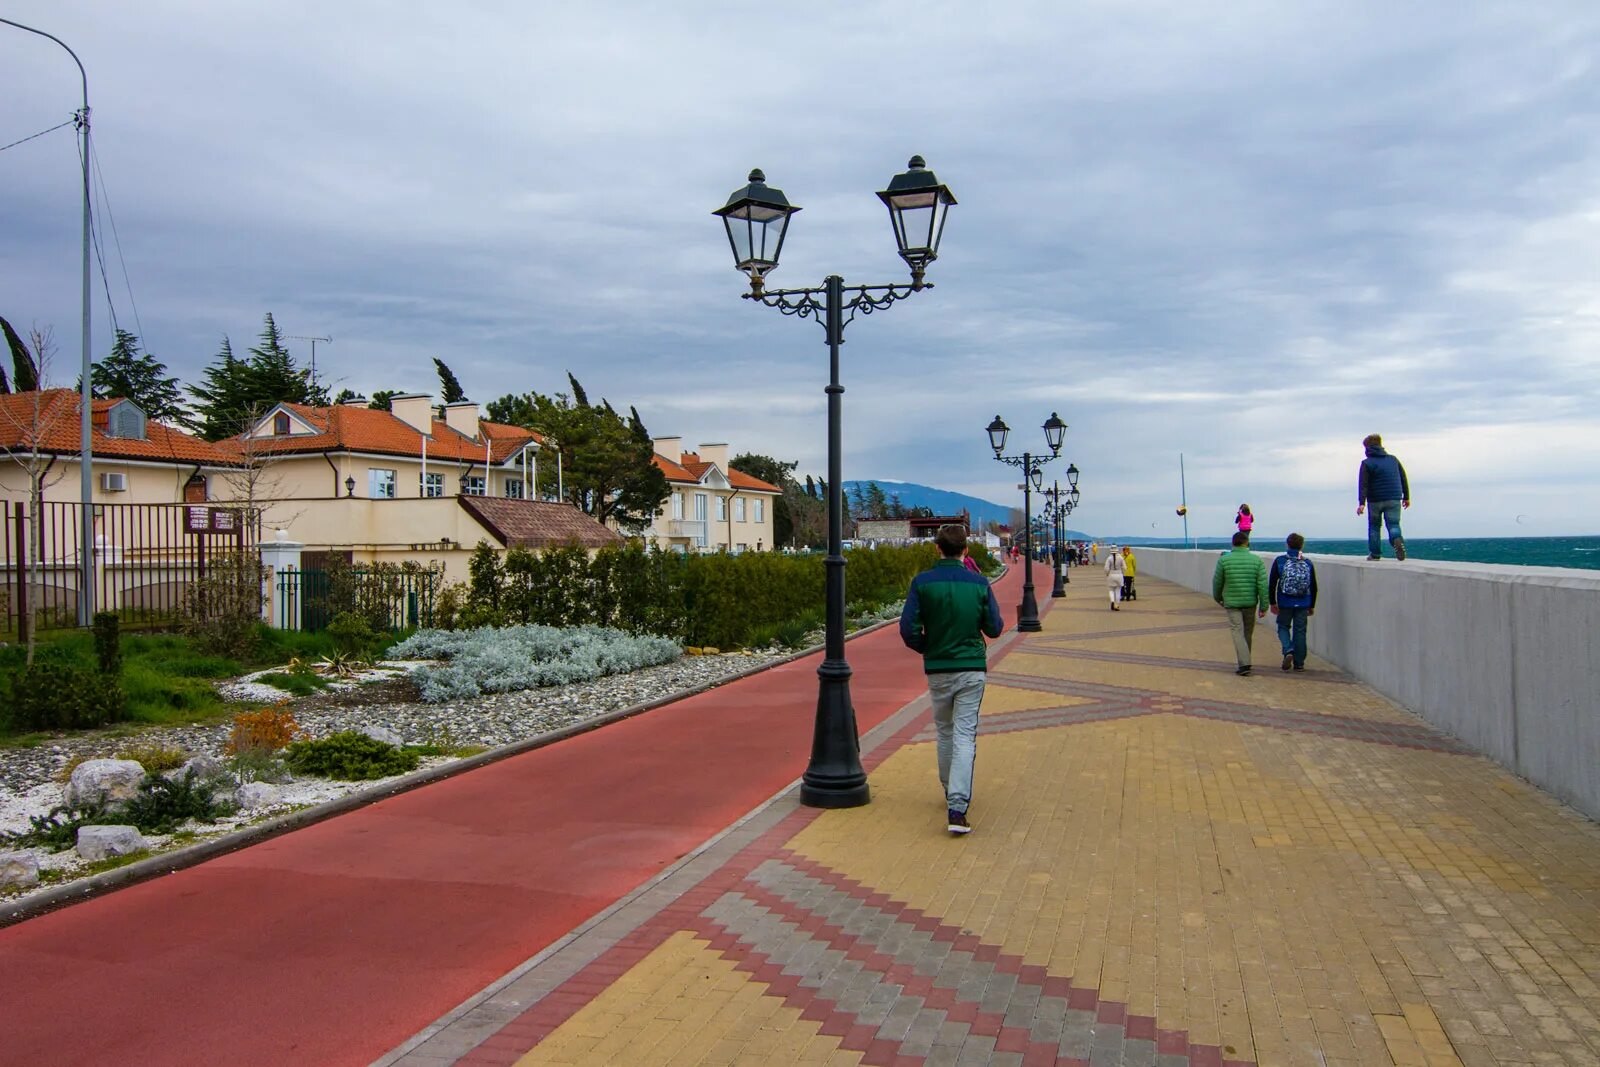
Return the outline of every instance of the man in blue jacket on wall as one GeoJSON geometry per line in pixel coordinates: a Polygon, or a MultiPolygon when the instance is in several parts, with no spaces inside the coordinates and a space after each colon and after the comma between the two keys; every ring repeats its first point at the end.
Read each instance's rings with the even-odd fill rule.
{"type": "Polygon", "coordinates": [[[1383,447],[1381,435],[1373,433],[1362,440],[1367,454],[1358,471],[1358,515],[1368,512],[1368,561],[1381,559],[1379,532],[1380,522],[1385,526],[1397,560],[1405,560],[1406,552],[1401,530],[1401,511],[1411,504],[1407,474],[1397,458],[1387,453],[1383,447]]]}
{"type": "Polygon", "coordinates": [[[961,561],[967,545],[967,531],[960,525],[946,525],[939,530],[934,540],[943,558],[912,580],[900,621],[900,634],[905,645],[923,656],[937,738],[938,773],[946,794],[948,833],[967,834],[971,829],[967,816],[971,798],[977,727],[986,678],[986,638],[999,638],[1003,624],[987,579],[966,569],[961,561]]]}

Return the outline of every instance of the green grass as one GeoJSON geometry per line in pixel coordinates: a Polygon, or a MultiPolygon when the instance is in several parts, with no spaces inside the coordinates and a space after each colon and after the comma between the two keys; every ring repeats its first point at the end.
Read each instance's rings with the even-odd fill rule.
{"type": "Polygon", "coordinates": [[[274,687],[296,696],[306,696],[325,688],[330,684],[329,680],[318,675],[282,672],[274,672],[257,677],[254,681],[274,687]]]}
{"type": "MultiPolygon", "coordinates": [[[[121,642],[123,661],[122,685],[127,697],[128,723],[159,725],[216,721],[227,718],[247,706],[221,700],[212,683],[257,669],[285,664],[293,658],[314,659],[334,653],[336,644],[327,634],[272,630],[262,626],[255,651],[248,657],[237,659],[200,652],[186,636],[169,633],[124,633],[121,642]]],[[[88,631],[64,630],[41,633],[35,655],[56,658],[92,669],[95,663],[92,635],[88,631]]],[[[26,650],[14,645],[0,648],[0,691],[5,688],[4,679],[23,668],[26,650]]],[[[0,735],[0,747],[32,747],[49,738],[46,734],[0,735]]],[[[295,680],[282,686],[287,694],[304,695],[323,685],[320,679],[307,683],[286,674],[295,680]]],[[[374,638],[372,652],[379,652],[399,638],[385,633],[374,638]]],[[[112,730],[126,733],[127,725],[112,730]]]]}

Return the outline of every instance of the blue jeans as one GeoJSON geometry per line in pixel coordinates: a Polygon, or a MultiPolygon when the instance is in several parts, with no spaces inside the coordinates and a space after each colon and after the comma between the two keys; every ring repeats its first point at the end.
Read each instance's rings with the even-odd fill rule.
{"type": "Polygon", "coordinates": [[[984,670],[931,674],[927,676],[933,718],[937,733],[937,752],[939,776],[946,793],[948,810],[965,813],[970,802],[974,769],[978,720],[986,679],[984,670]]]}
{"type": "Polygon", "coordinates": [[[1277,618],[1277,629],[1283,655],[1291,655],[1294,667],[1304,667],[1307,655],[1307,627],[1310,609],[1306,607],[1285,607],[1279,606],[1277,618]]]}
{"type": "Polygon", "coordinates": [[[1388,537],[1391,544],[1401,538],[1401,519],[1402,503],[1399,499],[1388,501],[1369,501],[1367,507],[1369,556],[1381,556],[1379,535],[1380,523],[1387,529],[1388,537]]]}

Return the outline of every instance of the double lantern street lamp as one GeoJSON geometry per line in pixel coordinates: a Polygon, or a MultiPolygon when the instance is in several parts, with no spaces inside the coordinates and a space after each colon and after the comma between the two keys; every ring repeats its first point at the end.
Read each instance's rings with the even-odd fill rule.
{"type": "Polygon", "coordinates": [[[1077,485],[1080,471],[1071,463],[1066,473],[1070,485],[1064,490],[1057,479],[1051,488],[1042,492],[1048,498],[1044,509],[1045,517],[1052,522],[1052,557],[1054,568],[1054,582],[1051,598],[1065,597],[1064,582],[1070,582],[1070,575],[1064,576],[1061,545],[1064,538],[1065,520],[1077,506],[1080,494],[1077,485]]]}
{"type": "Polygon", "coordinates": [[[1035,455],[1030,452],[1008,456],[1003,454],[1010,429],[998,415],[986,429],[997,461],[1021,468],[1023,474],[1025,561],[1023,597],[1019,609],[1017,626],[1018,632],[1037,632],[1041,630],[1032,576],[1031,493],[1041,487],[1043,465],[1059,456],[1067,426],[1054,411],[1043,427],[1045,442],[1050,451],[1048,455],[1035,455]]]}
{"type": "Polygon", "coordinates": [[[735,191],[715,214],[723,219],[737,269],[749,276],[750,291],[741,296],[799,318],[814,318],[823,326],[829,351],[827,508],[828,512],[828,553],[826,559],[825,658],[818,669],[819,689],[811,757],[802,780],[801,803],[823,808],[855,807],[869,803],[870,792],[859,755],[859,737],[848,684],[852,672],[845,658],[845,560],[842,554],[843,526],[840,359],[843,331],[857,313],[868,315],[933,285],[924,281],[925,270],[936,258],[949,207],[957,202],[949,188],[939,182],[920,156],[912,156],[907,169],[876,194],[888,209],[900,256],[910,268],[911,284],[863,285],[846,288],[840,275],[828,275],[821,287],[768,291],[765,277],[777,267],[790,217],[797,211],[780,190],[768,186],[762,170],[751,170],[747,186],[735,191]]]}

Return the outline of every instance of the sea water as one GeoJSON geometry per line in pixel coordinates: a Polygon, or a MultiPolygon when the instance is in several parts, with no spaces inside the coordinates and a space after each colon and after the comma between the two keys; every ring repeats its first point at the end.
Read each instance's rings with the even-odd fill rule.
{"type": "MultiPolygon", "coordinates": [[[[1409,558],[1444,561],[1562,567],[1600,570],[1600,535],[1567,537],[1460,538],[1405,538],[1409,558]]],[[[1366,540],[1319,540],[1308,538],[1306,552],[1365,557],[1368,549],[1366,540]]],[[[1258,531],[1252,537],[1252,547],[1259,551],[1283,551],[1283,538],[1258,531]]],[[[1196,547],[1222,551],[1230,547],[1227,541],[1196,541],[1196,547]]],[[[1381,552],[1386,560],[1393,557],[1393,548],[1384,539],[1381,552]]],[[[1161,547],[1180,547],[1164,542],[1161,547]]]]}

